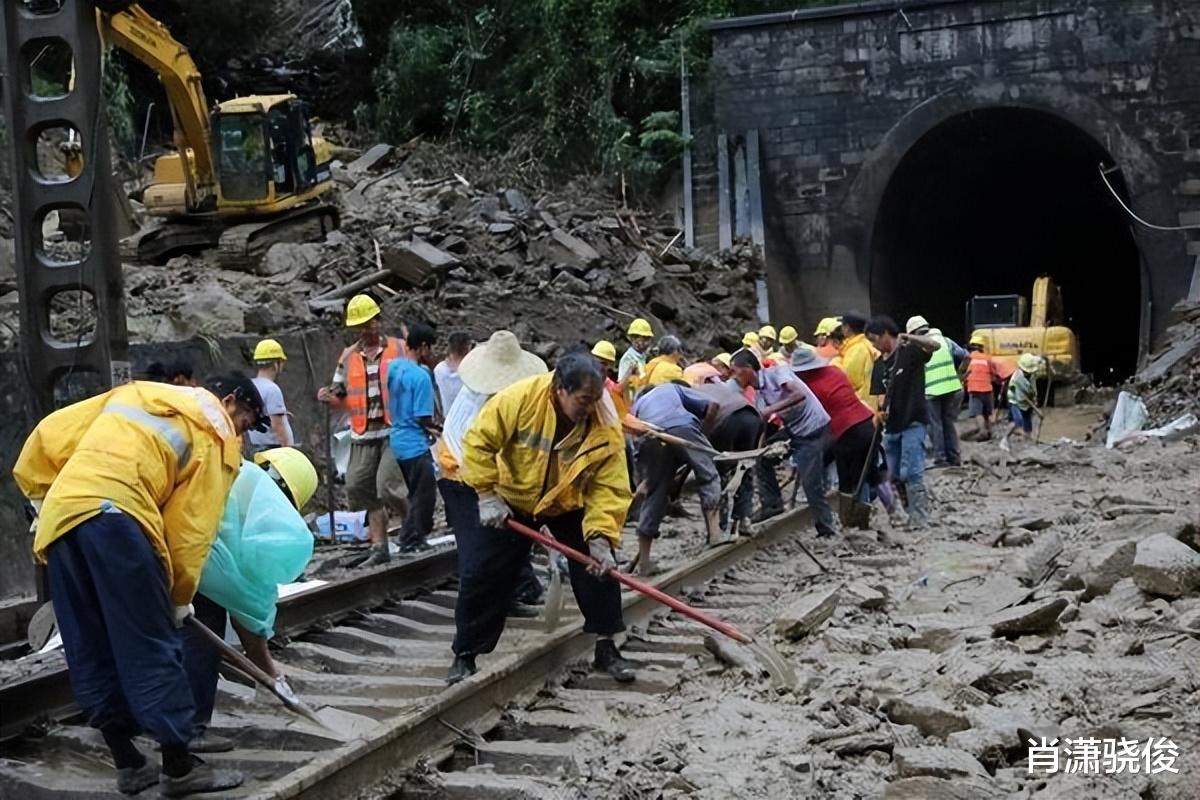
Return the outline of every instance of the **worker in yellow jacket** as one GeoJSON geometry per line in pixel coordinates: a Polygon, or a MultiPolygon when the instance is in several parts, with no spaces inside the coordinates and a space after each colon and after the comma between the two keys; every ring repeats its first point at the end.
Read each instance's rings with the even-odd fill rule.
{"type": "Polygon", "coordinates": [[[842,315],[842,327],[844,339],[839,352],[840,360],[836,363],[846,374],[858,397],[874,410],[878,407],[870,391],[874,365],[879,353],[865,335],[867,317],[856,312],[848,312],[842,315]]]}
{"type": "Polygon", "coordinates": [[[100,728],[118,771],[118,790],[131,795],[161,781],[164,797],[232,788],[242,783],[239,772],[214,769],[189,753],[195,707],[183,664],[180,627],[187,616],[229,492],[241,466],[241,436],[247,429],[268,427],[261,397],[250,378],[230,376],[209,381],[205,389],[136,381],[57,411],[43,419],[26,441],[12,471],[18,486],[39,512],[34,543],[35,556],[44,563],[75,697],[93,727],[100,728]],[[162,744],[161,773],[132,743],[145,730],[162,744]]]}
{"type": "Polygon", "coordinates": [[[485,532],[476,558],[480,569],[461,574],[456,614],[455,657],[447,681],[460,680],[476,671],[475,656],[492,652],[503,630],[509,601],[532,543],[504,526],[510,517],[537,529],[544,525],[562,543],[590,554],[600,565],[593,572],[572,561],[570,567],[571,584],[585,621],[584,631],[597,634],[594,665],[622,682],[634,680],[633,667],[621,655],[611,637],[624,629],[619,586],[604,575],[616,566],[614,553],[631,499],[622,428],[605,390],[604,376],[596,359],[586,352],[570,352],[560,359],[553,373],[527,378],[499,392],[483,407],[463,441],[462,479],[478,493],[479,521],[485,532]]]}

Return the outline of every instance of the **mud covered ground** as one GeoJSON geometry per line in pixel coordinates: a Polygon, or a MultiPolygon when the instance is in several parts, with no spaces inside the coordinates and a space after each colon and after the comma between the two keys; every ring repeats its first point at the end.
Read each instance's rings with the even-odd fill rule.
{"type": "MultiPolygon", "coordinates": [[[[1200,797],[1200,599],[1195,582],[1181,597],[1155,596],[1139,588],[1163,577],[1137,567],[1164,536],[1194,545],[1200,439],[1145,444],[1123,452],[1083,444],[1017,445],[1006,464],[995,444],[963,444],[967,465],[927,473],[936,504],[936,525],[917,533],[893,527],[878,509],[870,531],[848,533],[828,544],[808,529],[798,534],[830,570],[823,575],[792,541],[769,549],[709,589],[751,600],[730,618],[744,629],[775,635],[775,621],[813,592],[834,597],[832,616],[795,641],[776,636],[779,649],[798,671],[797,686],[778,691],[765,679],[695,657],[681,670],[673,691],[604,707],[607,716],[577,748],[585,768],[566,796],[642,798],[1184,798],[1200,797]],[[1028,774],[1027,738],[1169,739],[1177,746],[1176,773],[1028,774]]],[[[1046,434],[1070,436],[1091,427],[1096,410],[1051,411],[1046,434]]],[[[700,549],[699,520],[695,518],[668,522],[679,534],[662,542],[663,552],[700,549]]],[[[690,625],[670,616],[666,625],[692,631],[690,625]]],[[[590,706],[564,711],[595,716],[590,706]]]]}

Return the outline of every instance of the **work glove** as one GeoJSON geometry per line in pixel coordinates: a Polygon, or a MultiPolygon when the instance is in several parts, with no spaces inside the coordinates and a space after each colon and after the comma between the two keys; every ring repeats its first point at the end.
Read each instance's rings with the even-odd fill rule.
{"type": "Polygon", "coordinates": [[[479,517],[481,525],[496,528],[502,528],[507,520],[512,516],[512,512],[504,500],[492,493],[484,493],[479,495],[479,517]]]}
{"type": "Polygon", "coordinates": [[[174,623],[177,628],[182,628],[184,622],[188,616],[194,614],[194,606],[190,603],[182,606],[175,606],[174,611],[174,623]]]}
{"type": "Polygon", "coordinates": [[[594,533],[586,539],[590,555],[597,564],[588,567],[588,572],[597,577],[602,577],[612,570],[616,568],[616,564],[612,544],[608,537],[600,533],[594,533]]]}

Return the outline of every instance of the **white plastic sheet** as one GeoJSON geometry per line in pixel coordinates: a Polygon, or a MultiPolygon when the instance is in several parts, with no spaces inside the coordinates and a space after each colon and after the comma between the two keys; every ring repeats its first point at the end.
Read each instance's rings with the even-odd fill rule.
{"type": "Polygon", "coordinates": [[[1148,419],[1148,412],[1145,405],[1140,397],[1122,390],[1119,395],[1117,403],[1112,415],[1106,440],[1106,448],[1111,449],[1117,446],[1120,442],[1141,431],[1148,419]]]}

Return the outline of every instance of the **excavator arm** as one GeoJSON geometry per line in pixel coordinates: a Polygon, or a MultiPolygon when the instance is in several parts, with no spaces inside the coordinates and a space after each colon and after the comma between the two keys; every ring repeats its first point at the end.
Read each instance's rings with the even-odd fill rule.
{"type": "Polygon", "coordinates": [[[173,117],[176,145],[182,165],[183,178],[186,185],[186,203],[189,210],[198,210],[207,205],[215,195],[216,180],[211,147],[211,127],[208,103],[202,88],[200,72],[185,46],[175,39],[163,24],[157,21],[137,3],[104,3],[98,13],[101,35],[106,42],[127,52],[156,72],[166,91],[173,117]]]}
{"type": "Polygon", "coordinates": [[[1039,328],[1064,324],[1064,308],[1061,291],[1050,276],[1043,275],[1035,279],[1031,299],[1031,315],[1028,327],[1039,328]]]}

